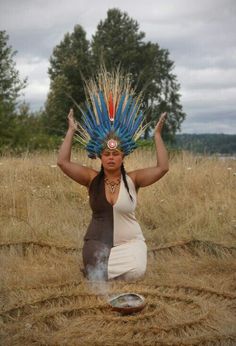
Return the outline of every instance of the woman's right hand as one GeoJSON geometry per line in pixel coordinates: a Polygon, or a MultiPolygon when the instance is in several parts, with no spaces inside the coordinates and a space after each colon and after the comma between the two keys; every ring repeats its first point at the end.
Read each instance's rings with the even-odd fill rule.
{"type": "Polygon", "coordinates": [[[77,122],[74,118],[74,112],[72,108],[71,108],[68,115],[68,129],[70,129],[74,131],[78,130],[78,127],[77,122]]]}
{"type": "Polygon", "coordinates": [[[159,120],[156,125],[154,131],[155,134],[161,134],[163,127],[164,124],[167,116],[167,112],[163,112],[165,113],[162,113],[159,119],[159,120]]]}

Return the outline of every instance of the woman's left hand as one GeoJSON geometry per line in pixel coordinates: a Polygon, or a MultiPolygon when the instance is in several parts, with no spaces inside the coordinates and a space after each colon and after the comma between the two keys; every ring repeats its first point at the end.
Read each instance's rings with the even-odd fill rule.
{"type": "Polygon", "coordinates": [[[167,115],[167,113],[165,112],[163,113],[162,113],[156,125],[154,130],[154,134],[161,134],[163,126],[165,122],[167,115]]]}

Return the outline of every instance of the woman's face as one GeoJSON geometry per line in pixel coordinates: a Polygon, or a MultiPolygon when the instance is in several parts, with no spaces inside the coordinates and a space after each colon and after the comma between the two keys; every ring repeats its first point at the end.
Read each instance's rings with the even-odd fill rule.
{"type": "Polygon", "coordinates": [[[101,162],[104,168],[104,169],[112,171],[116,170],[120,168],[123,162],[123,159],[124,155],[120,150],[114,149],[104,149],[101,154],[101,162]]]}

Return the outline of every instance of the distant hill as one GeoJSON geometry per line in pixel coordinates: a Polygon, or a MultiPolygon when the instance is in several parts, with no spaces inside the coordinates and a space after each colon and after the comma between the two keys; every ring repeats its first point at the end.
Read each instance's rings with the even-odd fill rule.
{"type": "Polygon", "coordinates": [[[183,149],[188,150],[192,152],[211,154],[217,153],[221,154],[234,155],[236,154],[236,135],[218,134],[178,134],[176,136],[175,147],[179,149],[183,149]]]}

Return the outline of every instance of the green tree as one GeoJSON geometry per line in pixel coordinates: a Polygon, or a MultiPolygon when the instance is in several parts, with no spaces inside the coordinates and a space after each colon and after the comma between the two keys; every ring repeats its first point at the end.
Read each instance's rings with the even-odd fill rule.
{"type": "MultiPolygon", "coordinates": [[[[54,48],[53,53],[50,59],[50,67],[48,71],[51,81],[49,94],[46,103],[44,121],[48,133],[60,135],[65,131],[67,125],[66,122],[66,116],[73,103],[72,99],[76,101],[79,104],[85,100],[85,96],[83,86],[83,78],[87,78],[91,73],[91,59],[89,47],[89,42],[86,38],[86,33],[80,25],[76,25],[72,34],[67,33],[61,43],[54,48]]],[[[75,116],[79,118],[80,114],[75,114],[75,116]]]]}
{"type": "Polygon", "coordinates": [[[42,110],[36,113],[31,112],[29,105],[24,102],[19,102],[18,98],[26,85],[26,79],[21,81],[14,59],[16,53],[8,43],[9,37],[5,31],[0,31],[0,153],[9,152],[19,153],[26,150],[30,151],[38,149],[50,149],[58,145],[58,139],[46,134],[43,121],[42,122],[44,113],[42,110]]]}
{"type": "Polygon", "coordinates": [[[9,37],[5,31],[0,31],[0,147],[4,146],[8,147],[11,145],[14,134],[14,119],[16,115],[16,111],[18,103],[18,98],[21,92],[26,86],[26,78],[22,82],[19,76],[19,72],[16,68],[16,64],[14,58],[17,52],[8,44],[9,37]]]}
{"type": "Polygon", "coordinates": [[[46,134],[43,122],[44,111],[40,110],[36,112],[31,112],[29,105],[24,102],[18,107],[17,115],[14,119],[14,136],[12,139],[12,144],[10,149],[16,153],[20,153],[25,151],[44,150],[49,150],[58,146],[61,138],[46,134]]]}
{"type": "MultiPolygon", "coordinates": [[[[145,33],[139,30],[139,23],[128,16],[128,14],[117,9],[110,9],[107,13],[107,18],[99,23],[90,44],[86,38],[86,34],[80,25],[75,26],[73,34],[66,34],[63,41],[54,49],[50,62],[49,74],[51,81],[50,90],[46,104],[45,121],[45,127],[49,128],[49,133],[60,135],[66,128],[66,114],[73,103],[68,95],[72,97],[79,105],[85,101],[82,76],[88,78],[95,74],[103,63],[108,70],[115,69],[120,66],[125,73],[130,73],[136,92],[143,91],[143,109],[146,115],[146,121],[152,123],[145,133],[146,138],[156,123],[161,112],[168,111],[168,118],[164,128],[164,136],[172,140],[185,117],[180,101],[180,86],[173,71],[174,63],[170,59],[168,50],[160,48],[158,44],[144,41],[145,33]]],[[[81,115],[77,110],[76,117],[79,121],[81,115]]]]}
{"type": "Polygon", "coordinates": [[[110,9],[107,13],[107,18],[98,24],[96,33],[92,38],[92,44],[91,42],[94,65],[100,65],[103,61],[108,69],[116,68],[120,63],[126,71],[131,73],[135,76],[137,72],[136,69],[137,60],[141,57],[142,53],[140,48],[144,45],[143,38],[145,37],[145,33],[139,31],[139,25],[136,21],[132,19],[126,14],[117,9],[110,9]]]}
{"type": "Polygon", "coordinates": [[[111,69],[120,65],[124,70],[132,75],[134,85],[138,91],[143,91],[143,110],[145,111],[147,123],[153,119],[153,125],[148,128],[145,135],[146,138],[150,131],[154,126],[161,112],[168,111],[168,117],[164,131],[164,136],[172,141],[176,132],[180,128],[181,124],[185,117],[180,102],[180,96],[179,92],[180,86],[177,82],[177,78],[173,73],[174,63],[170,60],[168,50],[160,48],[158,44],[144,41],[145,35],[139,28],[139,24],[126,13],[122,12],[118,9],[110,9],[107,13],[107,18],[99,23],[95,34],[92,40],[92,49],[94,65],[98,65],[103,61],[107,68],[111,69]]]}

